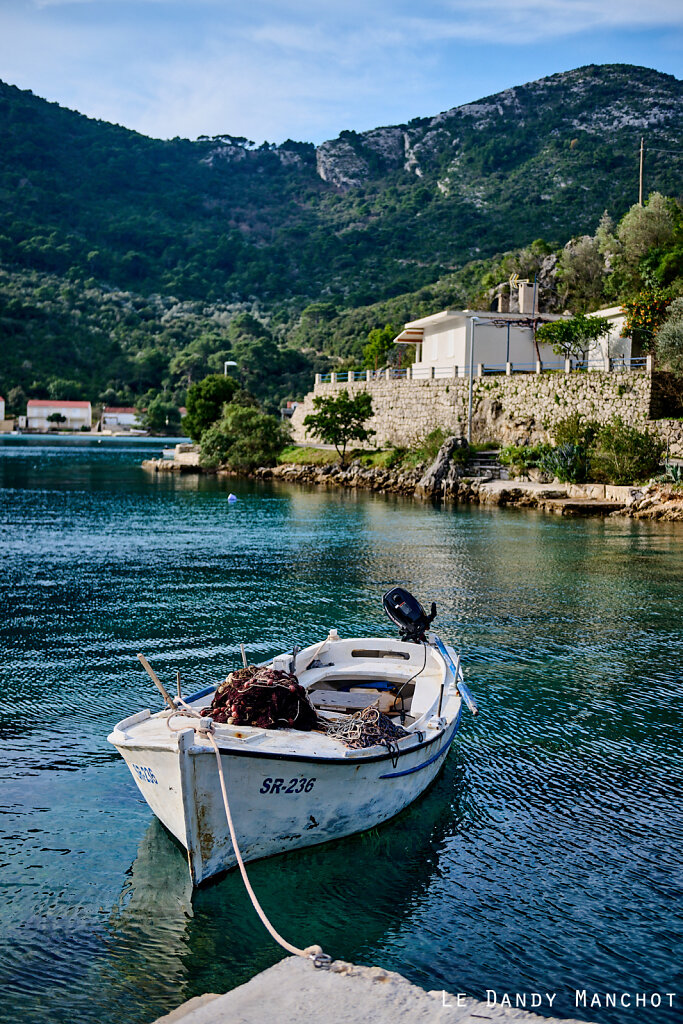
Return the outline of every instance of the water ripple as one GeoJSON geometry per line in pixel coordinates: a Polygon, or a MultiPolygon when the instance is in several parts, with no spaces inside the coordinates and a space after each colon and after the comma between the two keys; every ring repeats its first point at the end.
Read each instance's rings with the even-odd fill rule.
{"type": "MultiPolygon", "coordinates": [[[[253,884],[275,922],[294,942],[319,941],[337,956],[398,969],[420,984],[484,996],[486,989],[558,991],[554,1011],[610,1024],[622,1024],[618,1011],[575,1008],[573,986],[599,991],[682,991],[683,919],[680,913],[683,762],[681,744],[683,548],[681,527],[616,521],[582,522],[496,510],[443,510],[392,498],[230,482],[241,500],[231,509],[222,481],[149,478],[136,466],[143,450],[12,447],[0,443],[0,525],[4,568],[0,584],[0,866],[0,977],[5,995],[0,1020],[143,1024],[195,994],[232,988],[281,958],[252,913],[234,873],[191,895],[184,854],[154,820],[106,736],[113,723],[134,709],[160,706],[135,656],[144,650],[171,688],[180,669],[185,693],[205,686],[239,663],[241,641],[255,660],[320,637],[335,625],[344,636],[387,632],[379,597],[391,585],[402,584],[439,606],[439,632],[462,646],[466,673],[482,709],[477,721],[468,717],[442,774],[423,799],[394,822],[360,836],[252,865],[253,884]]],[[[639,1009],[644,1024],[673,1024],[678,1011],[639,1009]]]]}

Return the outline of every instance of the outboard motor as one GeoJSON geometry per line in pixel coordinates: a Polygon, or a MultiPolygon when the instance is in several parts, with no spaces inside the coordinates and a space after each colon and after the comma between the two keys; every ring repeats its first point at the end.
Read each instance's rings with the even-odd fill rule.
{"type": "Polygon", "coordinates": [[[403,588],[395,587],[383,596],[383,605],[384,609],[393,622],[399,627],[401,639],[405,641],[418,643],[425,642],[425,633],[429,628],[437,613],[435,603],[432,603],[429,616],[423,607],[415,597],[403,588]]]}

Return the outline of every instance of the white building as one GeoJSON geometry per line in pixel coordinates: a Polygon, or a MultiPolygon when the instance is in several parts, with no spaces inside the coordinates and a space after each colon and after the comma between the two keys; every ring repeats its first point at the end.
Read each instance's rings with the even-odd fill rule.
{"type": "MultiPolygon", "coordinates": [[[[540,369],[564,369],[564,357],[554,352],[551,345],[542,343],[535,335],[534,326],[564,318],[553,314],[513,313],[449,309],[405,324],[404,329],[394,340],[397,345],[413,344],[416,350],[412,373],[414,379],[433,377],[468,376],[471,366],[476,375],[479,367],[500,372],[533,372],[540,365],[540,369]]],[[[625,319],[622,307],[609,307],[587,315],[604,317],[610,321],[610,334],[592,345],[586,354],[583,365],[590,369],[607,371],[617,365],[631,365],[632,350],[631,339],[622,337],[625,319]]]]}
{"type": "Polygon", "coordinates": [[[538,361],[545,368],[564,368],[564,359],[553,352],[552,347],[535,340],[534,324],[562,318],[551,314],[537,315],[449,309],[408,323],[394,341],[398,344],[415,344],[416,352],[412,375],[416,379],[427,377],[467,376],[471,365],[475,374],[479,365],[505,373],[507,363],[517,370],[535,371],[538,361]]]}
{"type": "Polygon", "coordinates": [[[622,337],[625,323],[625,315],[622,307],[617,306],[600,309],[587,315],[593,317],[602,317],[610,321],[610,333],[605,337],[600,339],[592,346],[587,355],[589,367],[599,369],[609,369],[612,363],[630,365],[632,357],[636,355],[633,351],[631,337],[622,337]]]}
{"type": "Polygon", "coordinates": [[[0,396],[0,422],[5,419],[5,401],[4,397],[0,396]]]}
{"type": "Polygon", "coordinates": [[[124,430],[141,429],[142,426],[138,412],[134,407],[105,407],[102,412],[101,422],[101,426],[106,429],[115,429],[124,430]]]}
{"type": "Polygon", "coordinates": [[[63,401],[30,399],[27,404],[26,423],[27,429],[45,431],[56,428],[79,430],[85,427],[91,430],[92,424],[92,414],[91,403],[86,401],[63,401]],[[48,418],[55,415],[64,417],[63,421],[55,421],[48,418]]]}

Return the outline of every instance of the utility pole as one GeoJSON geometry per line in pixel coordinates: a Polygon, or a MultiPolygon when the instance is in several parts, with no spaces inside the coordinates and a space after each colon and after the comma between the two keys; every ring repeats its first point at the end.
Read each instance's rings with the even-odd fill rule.
{"type": "Polygon", "coordinates": [[[643,181],[644,159],[644,138],[641,136],[640,151],[639,183],[639,206],[643,207],[643,181]]]}
{"type": "Polygon", "coordinates": [[[475,323],[483,322],[481,318],[475,316],[469,318],[470,330],[470,349],[469,372],[468,420],[467,437],[468,444],[471,444],[472,438],[473,397],[474,350],[475,330],[475,323]]]}

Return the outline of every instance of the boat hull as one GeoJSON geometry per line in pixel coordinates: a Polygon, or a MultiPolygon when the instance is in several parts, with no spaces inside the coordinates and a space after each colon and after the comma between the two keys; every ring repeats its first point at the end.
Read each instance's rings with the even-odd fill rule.
{"type": "MultiPolygon", "coordinates": [[[[424,742],[391,758],[386,752],[333,759],[268,754],[253,750],[221,750],[221,761],[239,848],[245,862],[351,835],[372,827],[398,814],[425,791],[442,767],[459,724],[459,713],[445,729],[428,730],[424,742]]],[[[124,745],[118,746],[150,808],[187,849],[191,878],[195,885],[237,865],[219,784],[215,753],[211,747],[196,740],[192,729],[179,734],[177,750],[136,750],[124,745]]]]}

